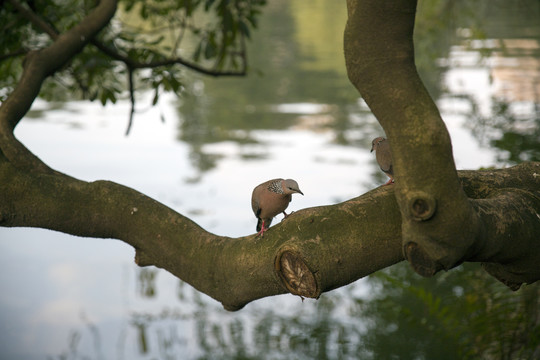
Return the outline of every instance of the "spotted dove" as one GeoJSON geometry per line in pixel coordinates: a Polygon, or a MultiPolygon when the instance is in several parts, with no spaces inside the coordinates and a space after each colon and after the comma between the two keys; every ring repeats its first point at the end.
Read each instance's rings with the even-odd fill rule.
{"type": "Polygon", "coordinates": [[[384,185],[389,185],[394,183],[393,172],[392,157],[388,140],[383,137],[377,137],[372,141],[372,145],[371,152],[375,151],[376,155],[376,159],[379,165],[381,170],[390,178],[384,185]]]}
{"type": "Polygon", "coordinates": [[[253,211],[258,220],[256,229],[257,229],[259,235],[263,236],[265,231],[269,228],[273,218],[280,213],[282,212],[286,218],[288,215],[285,211],[292,199],[292,193],[298,193],[304,195],[300,189],[298,184],[295,180],[278,178],[263,183],[254,188],[251,201],[253,211]]]}

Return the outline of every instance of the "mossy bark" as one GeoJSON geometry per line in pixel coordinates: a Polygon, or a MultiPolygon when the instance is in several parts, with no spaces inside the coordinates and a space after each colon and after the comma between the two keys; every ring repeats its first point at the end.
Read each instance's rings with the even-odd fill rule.
{"type": "Polygon", "coordinates": [[[402,244],[405,255],[415,270],[422,275],[431,276],[441,269],[447,270],[475,254],[482,225],[477,213],[473,209],[460,185],[453,159],[450,137],[438,110],[417,73],[414,61],[413,28],[415,20],[416,0],[398,1],[382,0],[349,0],[347,4],[349,15],[344,39],[346,64],[349,78],[359,91],[384,129],[392,150],[396,197],[402,217],[402,244]]]}
{"type": "Polygon", "coordinates": [[[107,181],[84,182],[51,169],[13,137],[13,129],[29,108],[45,78],[64,65],[67,58],[56,53],[76,54],[111,17],[117,7],[114,1],[103,0],[93,13],[77,27],[63,35],[46,51],[33,52],[28,56],[20,85],[0,108],[0,227],[41,227],[80,236],[119,239],[133,246],[136,252],[135,260],[140,266],[154,265],[168,271],[219,301],[229,310],[238,310],[251,301],[264,297],[289,292],[301,296],[317,298],[322,293],[350,283],[373,272],[403,260],[405,255],[417,271],[429,276],[441,268],[449,268],[463,261],[481,261],[489,272],[514,289],[525,283],[537,281],[540,277],[540,163],[530,163],[503,170],[456,172],[451,155],[451,145],[444,124],[415,74],[411,37],[414,20],[414,3],[381,1],[349,2],[350,17],[346,33],[346,59],[350,78],[364,95],[391,138],[396,161],[396,185],[377,188],[356,198],[336,205],[311,208],[298,211],[260,237],[252,235],[233,239],[209,233],[189,219],[135,190],[107,181]],[[382,69],[373,69],[373,60],[380,62],[381,51],[397,50],[398,57],[385,61],[382,69]],[[372,32],[384,37],[373,41],[358,33],[371,27],[372,32]],[[376,26],[395,23],[382,33],[376,26]],[[395,9],[394,4],[409,6],[404,11],[395,9]],[[393,82],[384,75],[385,70],[393,73],[393,82]],[[383,17],[391,10],[393,15],[385,22],[383,17]],[[389,88],[377,86],[378,79],[389,88]],[[42,71],[32,71],[41,66],[47,67],[42,71]]]}
{"type": "MultiPolygon", "coordinates": [[[[0,225],[37,227],[55,230],[80,236],[119,239],[135,247],[137,264],[142,266],[153,265],[163,268],[219,301],[229,310],[238,310],[249,302],[263,297],[290,292],[300,296],[317,298],[322,293],[348,284],[373,272],[403,260],[401,245],[401,218],[392,186],[380,187],[358,197],[336,205],[311,208],[298,211],[260,237],[254,235],[238,238],[222,237],[209,233],[184,216],[132,189],[108,181],[84,182],[59,173],[38,175],[19,170],[4,158],[0,162],[0,225]]],[[[473,203],[491,221],[485,234],[493,239],[489,246],[470,260],[486,262],[487,269],[499,278],[508,279],[509,273],[512,285],[536,281],[540,276],[538,251],[532,251],[540,231],[540,192],[540,167],[540,163],[530,163],[503,170],[460,173],[464,188],[473,203]],[[525,247],[519,247],[514,239],[529,240],[525,247]]]]}
{"type": "MultiPolygon", "coordinates": [[[[538,231],[537,188],[529,188],[531,192],[523,193],[519,190],[507,190],[491,194],[482,201],[471,201],[461,185],[453,159],[450,137],[438,110],[417,73],[414,61],[413,33],[417,1],[365,0],[348,0],[348,21],[344,38],[345,56],[349,78],[361,94],[384,129],[390,141],[393,157],[396,199],[402,216],[402,245],[405,256],[417,272],[425,276],[431,276],[443,269],[449,269],[465,261],[492,260],[500,265],[485,264],[487,270],[512,288],[517,288],[524,280],[530,282],[538,278],[538,271],[531,258],[520,263],[529,270],[502,265],[515,261],[518,257],[509,254],[516,252],[528,259],[527,251],[538,247],[540,235],[538,231]],[[493,255],[502,249],[508,253],[509,257],[493,255]],[[519,228],[524,222],[531,226],[527,232],[519,228]],[[522,271],[530,273],[530,277],[516,275],[522,271]]],[[[536,173],[532,170],[526,175],[534,179],[536,173]]]]}

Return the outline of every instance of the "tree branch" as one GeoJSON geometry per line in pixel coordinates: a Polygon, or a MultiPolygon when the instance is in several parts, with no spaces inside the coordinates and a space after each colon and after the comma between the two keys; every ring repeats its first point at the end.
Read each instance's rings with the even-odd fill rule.
{"type": "Polygon", "coordinates": [[[42,50],[29,52],[25,59],[22,77],[12,93],[0,106],[0,143],[2,154],[18,165],[33,171],[52,172],[49,168],[17,141],[13,135],[13,130],[29,109],[34,100],[38,95],[44,80],[71,60],[74,55],[81,51],[88,41],[109,22],[116,10],[116,0],[102,0],[98,6],[85,18],[77,25],[64,34],[57,37],[52,45],[42,50]]]}
{"type": "Polygon", "coordinates": [[[540,279],[540,250],[539,246],[540,236],[540,163],[524,163],[512,168],[495,171],[483,171],[484,177],[480,183],[476,176],[468,176],[473,172],[459,172],[466,193],[470,200],[471,204],[482,221],[483,227],[477,242],[482,245],[468,261],[481,261],[483,266],[486,271],[512,289],[517,290],[524,283],[532,283],[540,279]],[[476,189],[473,193],[469,189],[476,189]]]}
{"type": "MultiPolygon", "coordinates": [[[[127,56],[123,55],[114,49],[95,39],[91,39],[91,44],[113,59],[123,62],[132,69],[143,69],[154,68],[164,66],[181,65],[200,73],[207,75],[216,77],[225,76],[242,76],[246,75],[247,69],[247,62],[244,61],[241,71],[222,71],[206,68],[195,63],[189,61],[181,57],[172,57],[164,59],[147,62],[138,62],[127,56]]],[[[34,24],[36,28],[40,29],[50,36],[52,40],[56,40],[60,34],[55,28],[32,11],[21,4],[16,0],[8,0],[20,14],[34,24]]]]}
{"type": "MultiPolygon", "coordinates": [[[[364,276],[402,260],[400,215],[394,194],[394,187],[380,187],[361,196],[337,205],[316,207],[297,211],[285,221],[273,227],[261,238],[253,235],[237,238],[229,238],[209,233],[184,216],[132,189],[108,181],[83,182],[61,174],[33,174],[20,170],[0,157],[0,226],[40,227],[80,236],[121,239],[136,249],[136,262],[142,266],[153,265],[163,268],[222,303],[227,310],[238,310],[251,301],[264,297],[289,292],[306,297],[318,298],[322,293],[350,283],[364,276]]],[[[540,163],[531,163],[504,170],[460,173],[467,194],[476,200],[470,200],[486,214],[485,223],[489,225],[484,235],[495,239],[489,249],[490,254],[473,260],[488,262],[485,266],[490,272],[495,267],[512,274],[513,284],[536,281],[540,276],[537,265],[540,261],[540,252],[515,248],[508,235],[528,236],[532,241],[540,231],[540,221],[537,215],[540,211],[540,176],[531,176],[540,173],[540,163]],[[515,225],[519,221],[507,212],[513,206],[514,212],[524,224],[520,226],[501,226],[501,218],[511,216],[515,225]],[[526,204],[530,210],[524,213],[520,204],[526,204]]]]}
{"type": "MultiPolygon", "coordinates": [[[[22,99],[33,99],[24,103],[19,102],[18,106],[3,113],[8,117],[3,121],[0,117],[0,122],[4,122],[14,128],[29,108],[34,99],[38,94],[44,79],[62,67],[89,42],[102,52],[113,59],[124,63],[128,70],[128,83],[131,106],[126,135],[128,135],[132,126],[135,109],[134,86],[134,72],[138,69],[148,69],[166,66],[181,65],[203,74],[216,77],[225,76],[245,76],[247,72],[247,63],[245,55],[245,50],[242,36],[242,48],[244,52],[242,58],[242,68],[238,71],[226,71],[211,69],[189,61],[181,57],[172,57],[146,62],[136,61],[132,58],[121,53],[92,37],[109,22],[116,10],[116,0],[110,2],[111,6],[109,13],[103,12],[104,18],[98,19],[100,23],[92,24],[93,28],[86,25],[94,22],[95,18],[102,15],[93,15],[86,18],[84,22],[61,37],[57,29],[25,6],[21,4],[16,0],[8,0],[21,16],[28,20],[37,28],[49,35],[55,41],[54,45],[40,51],[37,57],[38,52],[28,54],[25,64],[28,69],[24,74],[12,98],[16,98],[20,94],[28,92],[28,96],[23,96],[22,99]],[[43,71],[36,73],[37,69],[43,71]]],[[[75,80],[79,83],[82,90],[86,90],[77,74],[73,74],[75,80]]],[[[42,165],[37,161],[33,161],[32,166],[36,168],[42,165]]],[[[7,108],[13,103],[17,103],[13,100],[7,101],[7,108]]],[[[18,151],[24,151],[21,147],[17,145],[18,151]]],[[[42,171],[49,171],[43,167],[42,171]]]]}
{"type": "Polygon", "coordinates": [[[28,110],[38,94],[43,80],[61,68],[83,49],[96,33],[109,23],[116,10],[116,0],[102,0],[96,8],[77,25],[64,34],[58,36],[52,45],[39,51],[30,52],[25,60],[23,75],[13,93],[2,105],[0,122],[9,124],[12,130],[28,110]]]}
{"type": "Polygon", "coordinates": [[[18,169],[5,161],[0,163],[0,226],[25,226],[46,228],[81,236],[121,239],[135,248],[139,265],[153,265],[163,268],[219,301],[229,310],[239,309],[252,300],[271,295],[285,293],[287,289],[274,270],[276,264],[287,265],[289,261],[278,256],[287,253],[291,259],[303,262],[310,271],[305,275],[315,279],[316,285],[307,292],[297,291],[298,295],[317,297],[323,292],[345,285],[377,269],[385,267],[401,260],[399,222],[387,223],[377,212],[384,211],[394,218],[399,218],[389,187],[339,205],[308,209],[297,212],[285,221],[269,230],[262,239],[252,235],[235,239],[217,236],[205,231],[190,220],[159,203],[133,190],[114,183],[103,181],[88,183],[60,175],[32,175],[18,169]],[[377,207],[378,211],[365,211],[377,207]],[[64,206],[68,203],[78,206],[64,206]],[[373,231],[374,227],[383,230],[373,231]]]}
{"type": "Polygon", "coordinates": [[[128,86],[130,98],[130,112],[128,124],[125,135],[128,136],[132,126],[135,110],[135,93],[134,78],[133,73],[134,75],[134,70],[129,66],[127,67],[128,73],[128,86]]]}
{"type": "Polygon", "coordinates": [[[344,39],[346,64],[349,78],[359,91],[386,132],[392,150],[396,195],[402,216],[403,248],[407,258],[416,271],[425,276],[431,276],[441,269],[449,269],[474,256],[482,246],[481,230],[485,227],[460,186],[452,154],[452,146],[448,132],[435,104],[428,93],[417,73],[414,61],[413,31],[415,19],[416,0],[399,1],[375,0],[347,0],[349,16],[344,39]],[[424,212],[421,217],[417,212],[417,208],[424,212]]]}
{"type": "Polygon", "coordinates": [[[115,50],[96,40],[92,40],[92,44],[101,51],[115,60],[120,61],[124,63],[133,69],[142,69],[155,68],[165,66],[181,65],[202,74],[217,77],[226,76],[244,76],[247,72],[247,65],[244,61],[241,71],[225,71],[210,69],[189,61],[181,57],[172,57],[146,62],[138,62],[127,56],[125,56],[115,50]]]}
{"type": "Polygon", "coordinates": [[[16,51],[10,53],[4,54],[0,56],[0,62],[13,57],[18,57],[24,55],[26,55],[30,50],[26,48],[21,48],[16,51]]]}
{"type": "Polygon", "coordinates": [[[51,39],[56,40],[59,35],[57,30],[50,24],[45,21],[40,17],[32,11],[25,6],[20,3],[16,0],[7,0],[17,11],[23,17],[31,22],[36,28],[40,29],[51,37],[51,39]]]}

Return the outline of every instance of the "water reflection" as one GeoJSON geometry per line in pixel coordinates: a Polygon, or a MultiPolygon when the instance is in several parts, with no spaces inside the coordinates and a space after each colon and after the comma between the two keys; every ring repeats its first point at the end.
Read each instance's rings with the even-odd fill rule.
{"type": "MultiPolygon", "coordinates": [[[[280,0],[269,3],[260,21],[259,30],[254,34],[249,59],[253,68],[248,77],[241,79],[213,79],[198,77],[192,81],[190,92],[194,94],[183,99],[179,109],[182,120],[179,133],[180,139],[191,145],[191,158],[195,166],[202,172],[212,169],[220,157],[216,154],[204,151],[203,144],[229,140],[248,145],[250,149],[265,147],[253,135],[253,131],[269,129],[287,129],[294,127],[317,131],[330,131],[334,133],[336,143],[347,144],[365,140],[344,135],[351,127],[350,114],[362,114],[369,116],[367,109],[360,109],[357,100],[359,96],[346,77],[342,49],[342,33],[346,18],[344,6],[321,1],[313,2],[310,6],[300,3],[280,0]],[[312,17],[313,12],[324,17],[316,26],[317,32],[306,35],[314,25],[312,17]]],[[[265,157],[264,152],[256,151],[246,156],[246,160],[265,157]]]]}
{"type": "MultiPolygon", "coordinates": [[[[404,263],[370,277],[371,296],[354,296],[355,285],[324,296],[316,304],[305,304],[308,314],[276,314],[274,309],[252,313],[243,322],[237,317],[227,323],[212,321],[204,311],[197,320],[197,335],[204,358],[265,358],[332,359],[337,358],[396,359],[535,358],[540,350],[539,343],[529,332],[538,332],[539,285],[530,286],[517,293],[511,293],[475,265],[469,265],[432,279],[419,278],[404,263]]],[[[510,8],[502,2],[439,1],[421,3],[417,30],[417,64],[431,94],[440,103],[443,117],[450,122],[458,116],[466,122],[466,126],[484,146],[497,148],[499,161],[508,164],[538,159],[540,154],[540,81],[540,14],[538,2],[529,1],[510,8]]],[[[307,15],[303,17],[300,2],[290,2],[293,13],[282,11],[285,4],[269,8],[254,43],[269,43],[251,56],[253,63],[262,68],[263,75],[240,80],[214,81],[204,79],[204,91],[180,106],[182,118],[189,117],[193,108],[204,106],[203,130],[198,133],[197,144],[233,140],[255,149],[265,146],[252,134],[263,129],[302,129],[331,132],[333,142],[344,145],[364,147],[380,129],[365,106],[348,83],[341,64],[336,61],[340,39],[328,39],[328,34],[312,38],[327,40],[313,43],[306,39],[305,29],[312,29],[307,15]],[[322,57],[318,66],[311,62],[314,52],[322,57]],[[291,31],[297,25],[303,29],[291,31]]],[[[198,113],[193,122],[182,123],[181,140],[191,144],[190,136],[201,124],[198,113]]],[[[269,155],[259,152],[251,158],[260,161],[269,155]]],[[[202,146],[192,146],[192,152],[204,151],[202,146]]],[[[200,172],[209,170],[208,164],[200,164],[200,172]]],[[[324,26],[319,26],[315,32],[319,35],[324,26]]],[[[334,6],[330,1],[323,6],[334,6]]]]}
{"type": "Polygon", "coordinates": [[[468,70],[483,68],[486,74],[485,80],[488,90],[480,93],[470,86],[471,79],[458,83],[447,78],[448,90],[442,97],[446,99],[453,98],[465,104],[463,114],[468,120],[468,126],[475,137],[484,145],[498,149],[498,161],[502,164],[514,164],[524,161],[538,161],[540,157],[540,84],[540,3],[532,1],[525,1],[516,6],[497,1],[488,6],[486,2],[474,12],[473,22],[466,24],[459,24],[456,32],[458,42],[452,45],[451,55],[439,62],[444,66],[461,69],[464,73],[468,70]]]}
{"type": "MultiPolygon", "coordinates": [[[[30,232],[15,236],[13,230],[0,229],[2,240],[9,239],[11,246],[0,243],[3,268],[1,303],[1,344],[10,350],[7,357],[66,359],[374,359],[539,358],[539,289],[536,284],[513,294],[472,264],[431,279],[420,278],[403,263],[344,288],[325,294],[317,301],[284,296],[260,300],[237,313],[226,313],[219,305],[168,274],[153,268],[138,269],[130,263],[133,249],[113,249],[109,243],[68,239],[59,234],[30,232]],[[42,242],[49,244],[45,260],[42,242]]],[[[131,138],[122,139],[125,123],[118,124],[120,137],[108,137],[92,128],[101,126],[103,120],[83,124],[67,119],[68,127],[85,128],[61,137],[67,149],[87,148],[69,160],[47,152],[51,145],[42,135],[60,115],[86,107],[72,103],[66,108],[49,109],[30,124],[34,138],[21,127],[21,138],[42,139],[30,147],[54,167],[84,179],[106,178],[131,186],[191,216],[206,229],[231,236],[244,235],[255,226],[244,184],[256,184],[266,167],[293,176],[299,171],[310,189],[301,208],[346,200],[386,180],[369,155],[370,140],[382,131],[345,76],[342,53],[343,3],[330,1],[271,1],[251,44],[250,62],[255,69],[246,79],[213,79],[193,77],[189,94],[176,109],[180,115],[178,141],[173,144],[147,131],[172,133],[175,129],[143,124],[160,117],[151,114],[136,121],[131,138]],[[141,169],[126,166],[135,159],[145,166],[141,169]],[[127,154],[111,145],[120,142],[127,154]],[[142,138],[142,147],[129,147],[142,138]],[[102,140],[98,146],[85,137],[102,140]],[[49,124],[40,125],[44,115],[49,124]]],[[[539,73],[540,3],[530,0],[511,5],[498,1],[446,1],[421,1],[416,34],[418,67],[452,134],[458,166],[474,168],[499,164],[488,149],[495,149],[502,164],[539,158],[539,73]]],[[[106,108],[107,116],[125,119],[128,109],[106,108]]],[[[66,157],[65,148],[55,151],[66,157]]],[[[177,125],[169,120],[164,127],[177,125]]]]}
{"type": "MultiPolygon", "coordinates": [[[[204,144],[230,140],[257,149],[263,146],[252,135],[256,130],[303,128],[313,131],[331,131],[334,144],[365,147],[374,136],[383,133],[368,109],[362,106],[344,71],[341,34],[346,15],[341,5],[318,1],[306,10],[300,1],[275,1],[269,5],[253,40],[250,56],[252,65],[261,71],[254,71],[245,79],[215,79],[199,78],[193,82],[192,95],[184,99],[179,109],[182,118],[180,139],[191,145],[191,160],[202,173],[215,167],[221,156],[204,150],[204,144]],[[317,112],[303,108],[306,102],[318,108],[317,112]],[[291,111],[274,111],[288,105],[291,111]],[[315,28],[313,18],[322,17],[315,28]]],[[[415,31],[416,61],[420,74],[433,98],[446,104],[448,99],[467,101],[469,111],[460,115],[466,117],[472,132],[484,146],[498,148],[500,163],[511,164],[520,161],[538,159],[540,84],[539,4],[534,1],[526,1],[510,8],[502,1],[448,1],[421,2],[415,31]],[[457,71],[470,71],[476,77],[484,71],[488,82],[480,93],[474,87],[457,85],[448,80],[457,71]]],[[[258,160],[267,156],[263,151],[256,151],[245,158],[258,160]]]]}
{"type": "MultiPolygon", "coordinates": [[[[129,323],[116,341],[115,355],[104,358],[177,359],[450,359],[534,359],[540,354],[539,331],[540,285],[529,285],[514,294],[488,275],[476,264],[469,264],[431,279],[422,278],[412,271],[407,264],[403,263],[370,276],[368,293],[354,285],[323,296],[317,301],[308,301],[291,313],[291,305],[283,307],[282,297],[262,304],[253,304],[240,313],[227,313],[214,303],[205,301],[197,291],[180,283],[178,292],[182,302],[171,308],[154,309],[151,305],[146,311],[132,311],[129,323]]],[[[59,358],[70,359],[87,358],[103,358],[101,342],[103,329],[84,319],[85,327],[69,333],[67,348],[59,358]]],[[[137,282],[145,281],[138,277],[137,282]]]]}

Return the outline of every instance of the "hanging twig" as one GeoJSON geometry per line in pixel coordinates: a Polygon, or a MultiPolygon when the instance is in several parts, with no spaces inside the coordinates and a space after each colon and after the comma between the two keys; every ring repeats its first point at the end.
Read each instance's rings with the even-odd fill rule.
{"type": "Polygon", "coordinates": [[[134,81],[133,77],[134,69],[132,68],[128,65],[127,67],[128,73],[128,82],[130,98],[130,103],[131,105],[129,119],[128,124],[125,135],[129,135],[132,126],[135,110],[135,104],[134,85],[134,81]]]}

